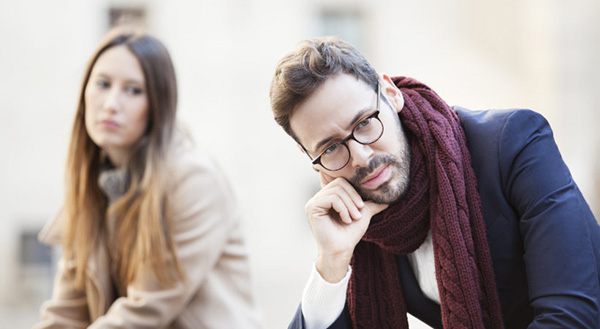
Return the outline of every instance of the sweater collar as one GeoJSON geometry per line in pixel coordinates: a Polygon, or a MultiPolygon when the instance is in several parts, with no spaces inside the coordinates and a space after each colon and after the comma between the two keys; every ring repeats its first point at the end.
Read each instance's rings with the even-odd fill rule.
{"type": "Polygon", "coordinates": [[[107,167],[102,169],[98,178],[98,183],[100,188],[103,192],[108,198],[110,203],[114,202],[118,198],[125,194],[129,185],[129,175],[125,169],[121,169],[107,167]]]}

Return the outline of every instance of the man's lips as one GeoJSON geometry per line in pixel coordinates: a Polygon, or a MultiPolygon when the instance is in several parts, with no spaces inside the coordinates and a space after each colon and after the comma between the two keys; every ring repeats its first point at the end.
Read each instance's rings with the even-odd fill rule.
{"type": "Polygon", "coordinates": [[[378,169],[361,181],[360,186],[366,189],[375,189],[379,187],[383,183],[389,179],[390,173],[389,164],[384,166],[378,169]]]}

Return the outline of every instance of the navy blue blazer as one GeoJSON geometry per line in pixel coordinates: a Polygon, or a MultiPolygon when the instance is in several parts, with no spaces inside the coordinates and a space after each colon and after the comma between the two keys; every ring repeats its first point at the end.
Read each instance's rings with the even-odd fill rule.
{"type": "MultiPolygon", "coordinates": [[[[542,116],[530,110],[506,110],[472,111],[454,106],[464,129],[472,159],[472,165],[477,177],[487,235],[504,322],[505,328],[600,328],[600,228],[562,159],[554,140],[550,126],[542,116]]],[[[440,306],[425,297],[419,287],[406,257],[400,255],[398,262],[408,312],[435,328],[442,328],[440,306]]],[[[330,328],[351,328],[348,312],[346,308],[330,328]]],[[[293,329],[305,328],[300,306],[289,327],[293,329]]]]}

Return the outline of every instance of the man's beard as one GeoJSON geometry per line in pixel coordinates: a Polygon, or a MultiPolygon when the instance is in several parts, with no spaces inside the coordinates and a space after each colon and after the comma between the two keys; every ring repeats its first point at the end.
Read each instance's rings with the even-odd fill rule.
{"type": "Polygon", "coordinates": [[[360,167],[349,181],[363,199],[364,200],[370,200],[376,203],[385,204],[389,204],[397,200],[404,194],[408,187],[409,182],[410,156],[403,151],[397,156],[388,153],[375,155],[371,160],[366,167],[360,167]],[[361,187],[361,181],[379,167],[389,165],[391,172],[390,180],[384,183],[374,190],[366,190],[361,187]]]}

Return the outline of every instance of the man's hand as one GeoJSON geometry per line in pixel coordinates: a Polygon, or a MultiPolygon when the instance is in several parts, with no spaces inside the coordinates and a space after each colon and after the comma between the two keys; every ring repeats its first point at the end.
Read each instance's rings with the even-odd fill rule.
{"type": "Polygon", "coordinates": [[[334,178],[321,171],[320,176],[322,189],[309,200],[305,207],[312,231],[318,245],[319,254],[316,263],[317,270],[326,281],[332,283],[339,282],[346,274],[354,249],[368,228],[372,216],[387,208],[388,205],[378,204],[371,201],[364,202],[358,193],[350,183],[343,178],[334,178]]]}

